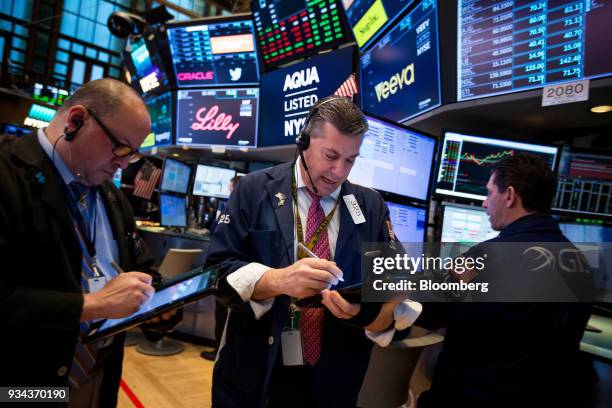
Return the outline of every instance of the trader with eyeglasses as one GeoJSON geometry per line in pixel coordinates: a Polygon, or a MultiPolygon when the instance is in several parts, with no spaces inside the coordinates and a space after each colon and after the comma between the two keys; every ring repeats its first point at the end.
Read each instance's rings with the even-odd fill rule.
{"type": "Polygon", "coordinates": [[[0,142],[0,257],[0,386],[70,386],[70,407],[112,407],[116,405],[123,355],[123,335],[118,335],[90,345],[81,341],[95,319],[128,317],[153,295],[151,266],[153,261],[144,243],[137,237],[131,208],[126,198],[108,181],[119,168],[123,169],[142,157],[137,150],[150,130],[150,117],[140,96],[128,86],[116,80],[102,79],[84,84],[58,111],[48,127],[17,139],[0,142]],[[120,268],[111,267],[114,261],[120,268]]]}

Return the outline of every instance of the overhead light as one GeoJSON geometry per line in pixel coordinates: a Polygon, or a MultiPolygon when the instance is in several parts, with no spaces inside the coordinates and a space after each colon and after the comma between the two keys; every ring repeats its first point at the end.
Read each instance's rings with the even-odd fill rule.
{"type": "Polygon", "coordinates": [[[612,105],[598,105],[600,106],[595,106],[590,108],[590,111],[594,113],[607,113],[612,111],[612,105]]]}
{"type": "Polygon", "coordinates": [[[173,153],[172,156],[175,157],[179,157],[181,156],[177,153],[173,153]]]}

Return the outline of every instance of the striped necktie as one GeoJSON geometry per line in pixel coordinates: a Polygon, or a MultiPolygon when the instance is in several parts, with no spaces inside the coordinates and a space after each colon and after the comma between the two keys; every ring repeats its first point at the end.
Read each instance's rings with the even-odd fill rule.
{"type": "MultiPolygon", "coordinates": [[[[69,186],[72,192],[74,197],[78,199],[77,205],[85,227],[84,231],[80,228],[77,220],[73,220],[76,235],[80,244],[82,253],[81,272],[81,284],[83,293],[89,293],[89,283],[88,279],[95,276],[91,266],[93,261],[87,249],[85,241],[89,239],[90,233],[91,214],[89,213],[91,206],[91,202],[97,198],[91,196],[91,188],[75,182],[71,182],[69,186]]],[[[69,383],[72,388],[77,388],[87,379],[96,363],[97,351],[96,343],[84,345],[81,340],[89,333],[90,322],[80,322],[80,333],[75,350],[72,364],[69,375],[69,383]]]]}
{"type": "MultiPolygon", "coordinates": [[[[317,362],[320,356],[324,318],[325,314],[324,308],[304,308],[301,313],[300,326],[302,337],[303,352],[306,362],[312,366],[317,362]]],[[[307,190],[312,199],[308,212],[305,242],[309,242],[312,237],[319,226],[325,220],[325,214],[321,206],[320,201],[321,197],[307,190]]],[[[330,259],[331,255],[327,228],[321,232],[320,236],[312,250],[312,252],[322,259],[330,259]]]]}

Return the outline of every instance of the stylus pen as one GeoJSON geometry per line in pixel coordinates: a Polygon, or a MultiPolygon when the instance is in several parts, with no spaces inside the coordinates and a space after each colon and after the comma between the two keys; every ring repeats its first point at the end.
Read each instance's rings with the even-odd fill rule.
{"type": "Polygon", "coordinates": [[[114,261],[111,261],[111,265],[115,271],[119,274],[125,273],[121,267],[114,261]]]}
{"type": "MultiPolygon", "coordinates": [[[[305,252],[309,257],[317,259],[320,259],[320,257],[315,254],[304,245],[303,243],[299,242],[298,243],[298,248],[305,252]]],[[[344,282],[344,280],[341,276],[338,280],[344,282]]]]}

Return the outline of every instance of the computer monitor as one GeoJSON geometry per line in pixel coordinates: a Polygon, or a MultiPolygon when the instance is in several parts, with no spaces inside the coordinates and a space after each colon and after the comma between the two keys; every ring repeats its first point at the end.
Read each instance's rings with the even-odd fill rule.
{"type": "Polygon", "coordinates": [[[191,177],[192,166],[181,161],[169,158],[165,158],[162,175],[162,180],[160,190],[183,194],[187,194],[191,177]]]}
{"type": "Polygon", "coordinates": [[[167,89],[169,86],[169,81],[163,66],[163,61],[155,44],[155,34],[140,36],[136,41],[129,43],[123,54],[124,59],[130,78],[130,83],[136,90],[144,95],[148,94],[153,91],[167,89]],[[154,41],[149,41],[150,37],[154,41]]]}
{"type": "Polygon", "coordinates": [[[331,48],[345,42],[350,41],[344,14],[338,0],[256,0],[251,3],[259,53],[265,70],[314,54],[322,50],[331,48]]]}
{"type": "Polygon", "coordinates": [[[593,276],[594,286],[598,295],[603,296],[602,298],[609,302],[612,297],[612,243],[612,226],[601,224],[587,224],[567,222],[560,222],[559,226],[563,234],[580,249],[589,264],[593,276]]]}
{"type": "Polygon", "coordinates": [[[352,29],[357,43],[360,49],[367,48],[377,36],[387,28],[395,23],[397,19],[415,0],[354,0],[352,1],[342,1],[344,7],[348,22],[352,29]]]}
{"type": "Polygon", "coordinates": [[[559,2],[550,0],[534,2],[511,2],[504,0],[494,0],[484,3],[471,0],[457,0],[457,97],[458,101],[522,91],[556,83],[596,78],[612,75],[612,56],[601,39],[608,37],[610,22],[612,18],[612,3],[608,1],[590,1],[559,2]]]}
{"type": "Polygon", "coordinates": [[[574,148],[570,150],[565,148],[560,161],[557,192],[551,208],[557,212],[564,212],[608,217],[612,217],[612,151],[602,154],[604,152],[591,149],[582,149],[574,148]]]}
{"type": "Polygon", "coordinates": [[[408,205],[387,201],[386,203],[390,213],[390,217],[394,233],[399,241],[405,243],[419,243],[425,241],[426,229],[426,208],[408,205]]]}
{"type": "Polygon", "coordinates": [[[33,92],[32,96],[34,100],[40,101],[46,103],[56,106],[60,106],[63,105],[64,101],[70,96],[68,91],[64,89],[52,86],[47,84],[35,83],[33,92]]]}
{"type": "Polygon", "coordinates": [[[368,187],[421,200],[427,200],[430,186],[436,140],[432,137],[400,125],[366,115],[369,126],[363,140],[359,155],[349,175],[349,181],[368,187]]]}
{"type": "Polygon", "coordinates": [[[266,102],[261,104],[260,115],[258,147],[294,144],[297,136],[304,124],[311,108],[318,100],[334,94],[352,75],[354,71],[354,57],[355,47],[346,47],[293,64],[262,75],[261,80],[261,98],[266,102]]]}
{"type": "Polygon", "coordinates": [[[151,119],[151,132],[144,140],[140,147],[141,150],[168,145],[172,144],[173,118],[173,101],[174,97],[172,92],[167,92],[158,96],[149,97],[144,100],[151,119]]]}
{"type": "Polygon", "coordinates": [[[259,80],[259,70],[254,37],[253,22],[248,14],[232,16],[209,18],[184,22],[168,24],[167,29],[173,67],[178,87],[232,86],[241,85],[256,85],[259,80]]]}
{"type": "Polygon", "coordinates": [[[479,243],[495,237],[500,233],[491,228],[488,216],[485,209],[481,207],[470,206],[448,203],[443,203],[443,216],[440,242],[444,243],[447,242],[470,243],[479,243]]]}
{"type": "Polygon", "coordinates": [[[228,198],[230,193],[229,190],[229,181],[235,176],[236,172],[235,170],[210,166],[201,164],[198,164],[196,170],[192,193],[194,195],[221,198],[228,198]]]}
{"type": "Polygon", "coordinates": [[[206,147],[218,145],[230,147],[255,147],[257,142],[259,88],[234,88],[229,89],[179,90],[177,100],[177,129],[176,144],[181,145],[206,147]]]}
{"type": "Polygon", "coordinates": [[[49,125],[57,111],[57,110],[42,105],[36,104],[32,104],[29,109],[28,116],[24,120],[24,125],[37,128],[45,127],[49,125]]]}
{"type": "Polygon", "coordinates": [[[366,112],[397,122],[402,122],[441,105],[440,62],[438,41],[437,1],[423,0],[418,4],[387,33],[383,36],[367,51],[362,54],[360,61],[360,82],[361,108],[366,112]]]}
{"type": "Polygon", "coordinates": [[[162,226],[173,227],[186,227],[186,196],[173,195],[173,194],[160,193],[160,212],[161,216],[160,223],[162,226]]]}
{"type": "Polygon", "coordinates": [[[519,153],[528,153],[541,157],[549,163],[551,170],[555,168],[556,160],[558,153],[558,147],[542,145],[509,140],[496,139],[488,137],[475,136],[453,132],[445,132],[441,147],[435,192],[441,195],[457,197],[474,200],[484,200],[487,194],[486,185],[489,179],[492,166],[502,158],[519,153]]]}

